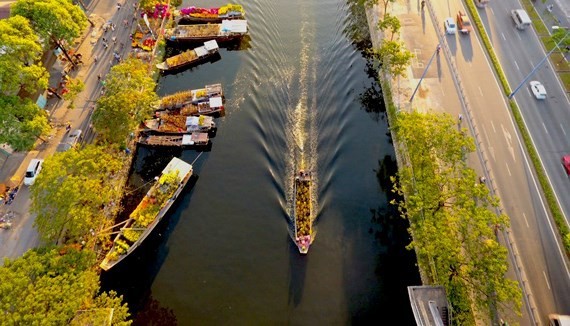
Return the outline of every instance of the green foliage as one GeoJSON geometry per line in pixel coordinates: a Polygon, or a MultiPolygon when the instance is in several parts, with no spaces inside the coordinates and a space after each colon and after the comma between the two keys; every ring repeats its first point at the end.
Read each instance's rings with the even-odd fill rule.
{"type": "Polygon", "coordinates": [[[68,84],[67,87],[69,91],[65,94],[63,96],[64,99],[70,101],[69,107],[73,108],[73,102],[77,95],[84,90],[85,86],[85,85],[82,80],[76,79],[71,79],[68,84]]]}
{"type": "Polygon", "coordinates": [[[113,181],[118,179],[114,177],[123,167],[123,163],[117,155],[106,148],[94,146],[87,146],[80,150],[71,150],[53,155],[44,161],[42,172],[38,176],[34,185],[31,189],[32,204],[31,211],[37,214],[35,224],[42,238],[49,241],[56,241],[61,237],[63,230],[70,242],[78,241],[79,237],[88,235],[90,229],[96,229],[102,224],[106,222],[105,213],[101,208],[110,203],[118,201],[120,185],[113,181]]]}
{"type": "Polygon", "coordinates": [[[415,56],[410,51],[406,49],[404,43],[400,41],[383,40],[380,47],[373,49],[373,54],[378,60],[382,62],[383,68],[394,77],[399,76],[406,77],[406,68],[410,65],[411,59],[415,56]]]}
{"type": "Polygon", "coordinates": [[[457,129],[456,122],[449,114],[401,113],[395,119],[393,130],[398,135],[398,151],[405,154],[403,167],[398,171],[398,183],[394,188],[406,200],[399,203],[400,213],[410,221],[410,233],[414,236],[410,246],[416,250],[419,264],[432,283],[444,285],[454,310],[454,322],[458,325],[475,325],[475,314],[490,311],[493,306],[500,310],[520,311],[522,296],[517,282],[505,278],[507,267],[507,250],[496,241],[495,230],[508,226],[508,218],[504,215],[496,215],[492,209],[498,207],[498,200],[490,195],[486,185],[478,183],[476,173],[466,165],[463,156],[475,149],[473,140],[457,129]]]}
{"type": "Polygon", "coordinates": [[[94,264],[95,258],[92,252],[79,250],[67,247],[58,249],[52,248],[46,248],[28,251],[21,257],[14,260],[5,259],[4,267],[0,267],[0,315],[2,315],[2,324],[9,325],[66,325],[85,301],[93,297],[98,289],[98,275],[89,267],[94,264]]]}
{"type": "Polygon", "coordinates": [[[53,38],[66,41],[71,45],[75,39],[80,36],[87,25],[87,18],[79,6],[73,4],[71,0],[19,0],[11,6],[11,16],[19,15],[27,18],[33,22],[35,31],[46,40],[53,38]]]}
{"type": "Polygon", "coordinates": [[[561,28],[558,28],[551,36],[551,37],[555,44],[559,44],[559,46],[563,53],[567,53],[570,52],[570,51],[567,47],[570,47],[570,32],[565,29],[561,28]]]}
{"type": "Polygon", "coordinates": [[[398,34],[401,28],[401,24],[397,17],[393,16],[388,13],[386,13],[383,19],[378,22],[378,24],[377,28],[382,31],[389,31],[390,33],[390,41],[392,41],[394,36],[394,35],[398,34]]]}
{"type": "Polygon", "coordinates": [[[42,49],[38,42],[38,37],[34,32],[29,22],[26,18],[19,16],[15,16],[7,19],[0,20],[0,94],[10,95],[14,94],[23,89],[29,92],[34,92],[38,89],[47,87],[49,76],[47,71],[38,61],[41,57],[42,49]]]}
{"type": "Polygon", "coordinates": [[[47,113],[29,99],[22,99],[16,96],[6,96],[0,95],[0,143],[6,143],[11,145],[14,149],[19,151],[28,150],[32,148],[37,138],[42,135],[46,135],[51,129],[48,120],[47,113]]]}
{"type": "Polygon", "coordinates": [[[147,67],[138,59],[130,58],[113,67],[111,71],[107,76],[107,90],[104,96],[99,99],[97,108],[93,115],[93,124],[99,135],[104,142],[119,144],[127,138],[130,132],[136,128],[143,120],[148,118],[152,113],[154,109],[153,105],[157,102],[158,97],[154,91],[156,84],[154,80],[148,75],[147,67]]]}
{"type": "MultiPolygon", "coordinates": [[[[152,11],[153,11],[156,5],[156,4],[163,3],[161,4],[165,4],[168,2],[161,0],[141,0],[139,5],[143,10],[152,11]]],[[[182,0],[171,0],[170,3],[171,8],[174,8],[179,6],[182,4],[182,0]]]]}

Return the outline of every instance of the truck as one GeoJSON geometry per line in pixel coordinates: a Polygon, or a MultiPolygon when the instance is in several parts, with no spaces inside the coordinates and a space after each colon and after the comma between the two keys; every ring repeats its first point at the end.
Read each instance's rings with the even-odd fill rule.
{"type": "Polygon", "coordinates": [[[473,29],[468,16],[464,13],[462,11],[458,11],[457,18],[457,23],[459,31],[464,34],[469,34],[472,30],[473,29]]]}

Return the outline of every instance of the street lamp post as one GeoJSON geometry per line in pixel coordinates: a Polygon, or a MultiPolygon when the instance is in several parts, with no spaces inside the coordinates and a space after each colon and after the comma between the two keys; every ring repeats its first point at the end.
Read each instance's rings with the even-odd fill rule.
{"type": "Polygon", "coordinates": [[[523,80],[508,97],[510,100],[528,80],[535,72],[548,58],[559,46],[566,38],[570,32],[570,31],[567,31],[566,33],[560,40],[545,56],[533,69],[523,80]]]}

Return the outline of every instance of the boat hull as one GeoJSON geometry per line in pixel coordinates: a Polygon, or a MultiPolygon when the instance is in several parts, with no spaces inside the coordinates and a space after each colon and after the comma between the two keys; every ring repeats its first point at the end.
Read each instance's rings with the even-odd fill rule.
{"type": "Polygon", "coordinates": [[[228,17],[210,17],[208,18],[204,17],[182,16],[178,21],[179,26],[180,25],[202,24],[215,23],[220,23],[224,20],[231,20],[244,19],[244,17],[242,16],[228,17]]]}
{"type": "MultiPolygon", "coordinates": [[[[170,198],[163,204],[154,220],[147,226],[145,231],[140,236],[136,242],[132,244],[126,252],[114,260],[110,260],[107,256],[100,265],[103,270],[107,271],[122,261],[126,258],[139,247],[161,221],[185,187],[193,173],[192,167],[193,166],[177,158],[173,158],[163,172],[163,174],[172,171],[168,168],[173,166],[173,169],[177,169],[181,172],[186,171],[182,176],[181,181],[180,181],[176,190],[170,198]]],[[[134,220],[130,219],[130,221],[125,224],[124,228],[127,228],[133,225],[134,220]]],[[[153,188],[145,195],[145,199],[149,195],[153,188]]],[[[121,237],[121,233],[116,237],[115,241],[121,237]]]]}

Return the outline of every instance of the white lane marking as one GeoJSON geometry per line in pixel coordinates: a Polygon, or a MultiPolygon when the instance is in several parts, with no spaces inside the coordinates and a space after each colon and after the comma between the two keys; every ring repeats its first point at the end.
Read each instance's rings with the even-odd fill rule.
{"type": "Polygon", "coordinates": [[[544,121],[542,124],[545,130],[546,134],[548,134],[548,131],[544,123],[544,121]]]}
{"type": "Polygon", "coordinates": [[[507,142],[507,146],[510,153],[514,161],[516,162],[516,159],[513,146],[512,145],[512,139],[511,135],[505,127],[501,124],[502,130],[505,138],[507,142]]]}
{"type": "Polygon", "coordinates": [[[520,72],[520,69],[515,59],[514,63],[518,71],[519,70],[520,72]]]}
{"type": "Polygon", "coordinates": [[[496,133],[496,130],[492,120],[490,120],[491,125],[494,132],[496,133]]]}
{"type": "Polygon", "coordinates": [[[504,33],[501,33],[503,39],[506,41],[506,37],[505,37],[504,33]]]}
{"type": "Polygon", "coordinates": [[[524,212],[522,213],[525,220],[525,221],[527,228],[529,228],[529,224],[525,213],[524,212]]]}
{"type": "Polygon", "coordinates": [[[548,279],[544,270],[543,269],[543,274],[549,290],[551,289],[550,285],[548,281],[548,279]]]}
{"type": "Polygon", "coordinates": [[[512,175],[509,168],[507,163],[505,162],[507,169],[507,173],[508,171],[509,176],[513,176],[512,175]]]}
{"type": "Polygon", "coordinates": [[[479,91],[481,96],[484,96],[482,91],[481,87],[478,87],[479,91]]]}
{"type": "Polygon", "coordinates": [[[488,145],[488,149],[491,154],[492,157],[494,161],[496,161],[495,157],[494,148],[492,147],[487,134],[486,129],[484,125],[482,125],[483,130],[483,134],[485,138],[486,142],[488,145]]]}
{"type": "Polygon", "coordinates": [[[563,124],[560,124],[560,127],[562,131],[564,134],[565,135],[566,135],[565,128],[564,130],[563,124]]]}
{"type": "Polygon", "coordinates": [[[489,8],[493,16],[494,14],[495,16],[493,9],[491,8],[489,8]]]}
{"type": "Polygon", "coordinates": [[[522,41],[522,37],[519,35],[522,34],[518,32],[516,33],[518,38],[519,38],[520,41],[522,41]]]}

